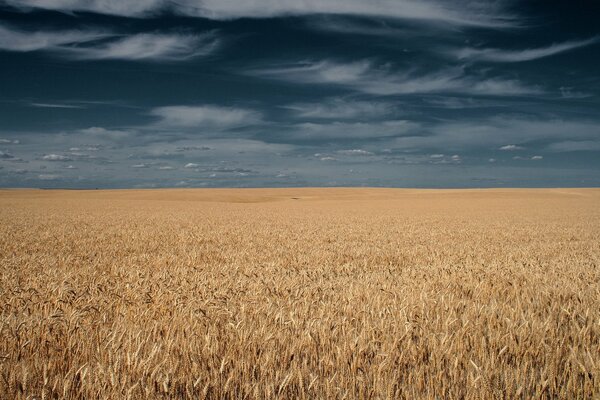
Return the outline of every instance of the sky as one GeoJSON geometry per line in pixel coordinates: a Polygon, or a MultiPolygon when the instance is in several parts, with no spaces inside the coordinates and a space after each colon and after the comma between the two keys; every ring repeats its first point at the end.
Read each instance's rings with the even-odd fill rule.
{"type": "Polygon", "coordinates": [[[595,0],[558,1],[474,0],[119,0],[0,0],[0,187],[97,188],[359,186],[384,187],[600,187],[600,3],[595,0]]]}

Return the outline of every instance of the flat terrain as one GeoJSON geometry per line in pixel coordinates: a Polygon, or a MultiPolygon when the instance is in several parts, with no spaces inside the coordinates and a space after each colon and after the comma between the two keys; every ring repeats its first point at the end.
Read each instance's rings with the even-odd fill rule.
{"type": "Polygon", "coordinates": [[[600,397],[600,189],[501,190],[277,189],[76,191],[0,190],[0,397],[8,399],[135,398],[293,398],[488,399],[543,398],[583,399],[600,397]]]}

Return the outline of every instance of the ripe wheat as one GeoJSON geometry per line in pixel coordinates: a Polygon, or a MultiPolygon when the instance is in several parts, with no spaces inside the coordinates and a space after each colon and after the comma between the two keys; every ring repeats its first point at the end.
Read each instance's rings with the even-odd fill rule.
{"type": "Polygon", "coordinates": [[[600,189],[448,191],[361,189],[66,191],[0,191],[0,399],[298,398],[303,399],[433,399],[598,398],[600,394],[600,189]]]}

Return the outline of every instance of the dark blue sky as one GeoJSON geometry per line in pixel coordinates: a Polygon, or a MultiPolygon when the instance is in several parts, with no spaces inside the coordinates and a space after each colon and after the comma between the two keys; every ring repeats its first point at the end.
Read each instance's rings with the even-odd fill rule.
{"type": "Polygon", "coordinates": [[[75,187],[366,186],[422,187],[600,186],[600,3],[594,0],[565,1],[391,0],[176,0],[0,0],[0,187],[75,187]]]}

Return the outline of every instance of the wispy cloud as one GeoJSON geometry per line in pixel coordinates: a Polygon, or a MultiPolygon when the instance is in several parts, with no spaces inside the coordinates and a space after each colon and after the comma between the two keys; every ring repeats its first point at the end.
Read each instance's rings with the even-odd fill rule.
{"type": "Polygon", "coordinates": [[[544,141],[549,143],[562,142],[566,140],[584,141],[597,139],[600,123],[593,121],[586,121],[555,119],[526,118],[509,116],[501,116],[480,120],[476,119],[453,122],[439,122],[426,128],[428,135],[401,137],[394,139],[394,147],[406,150],[417,150],[430,149],[459,151],[472,150],[500,150],[505,151],[518,150],[522,148],[534,148],[536,142],[544,141]],[[513,144],[505,145],[508,143],[522,143],[518,146],[513,144]]]}
{"type": "Polygon", "coordinates": [[[10,139],[0,138],[0,144],[20,144],[20,141],[16,139],[10,139]]]}
{"type": "Polygon", "coordinates": [[[524,148],[524,147],[512,144],[508,145],[505,145],[500,147],[499,150],[504,151],[512,151],[523,150],[524,148]]]}
{"type": "MultiPolygon", "coordinates": [[[[214,32],[199,34],[168,33],[146,33],[122,34],[114,32],[87,30],[51,31],[43,31],[27,32],[0,25],[0,50],[20,52],[45,51],[60,56],[76,60],[96,60],[109,59],[132,60],[165,61],[180,61],[199,56],[204,56],[212,53],[219,47],[220,41],[214,32]]],[[[35,103],[40,107],[68,107],[55,104],[35,103]]]]}
{"type": "Polygon", "coordinates": [[[312,29],[320,31],[324,31],[343,34],[374,36],[407,37],[412,37],[416,34],[415,30],[407,27],[399,28],[394,26],[390,26],[389,21],[376,20],[372,21],[367,20],[363,21],[343,17],[331,16],[325,16],[321,18],[314,18],[307,21],[307,26],[312,29]]]}
{"type": "Polygon", "coordinates": [[[34,8],[72,12],[81,11],[133,17],[141,17],[150,16],[167,11],[182,15],[221,20],[227,20],[241,18],[268,18],[293,15],[327,14],[390,18],[437,22],[462,26],[502,27],[514,25],[514,18],[504,11],[501,2],[473,1],[450,2],[439,0],[373,0],[368,2],[360,0],[247,0],[241,2],[237,0],[143,0],[133,1],[111,0],[4,0],[7,4],[21,9],[34,8]]]}
{"type": "Polygon", "coordinates": [[[535,87],[529,87],[516,80],[497,78],[487,78],[475,76],[467,76],[462,68],[458,67],[445,69],[434,73],[420,74],[413,72],[395,72],[388,64],[382,65],[375,65],[370,59],[347,63],[339,63],[326,60],[317,62],[312,61],[255,70],[247,72],[253,75],[297,83],[307,83],[333,85],[345,87],[369,94],[376,95],[416,94],[429,93],[463,93],[477,95],[501,96],[539,94],[541,90],[535,87]]]}
{"type": "Polygon", "coordinates": [[[40,108],[52,108],[73,109],[82,109],[87,108],[82,105],[65,104],[53,103],[29,103],[30,106],[40,108]]]}
{"type": "Polygon", "coordinates": [[[299,118],[310,119],[345,119],[366,119],[382,117],[393,113],[393,106],[389,103],[378,101],[363,101],[347,100],[343,98],[331,98],[318,103],[297,103],[283,107],[290,110],[299,118]]]}
{"type": "Polygon", "coordinates": [[[303,123],[295,125],[285,130],[281,138],[284,140],[307,140],[311,141],[344,140],[351,140],[374,139],[384,137],[402,136],[414,132],[419,129],[419,124],[411,121],[403,120],[391,120],[387,121],[366,123],[360,122],[343,122],[321,123],[303,123]]]}
{"type": "Polygon", "coordinates": [[[373,154],[372,152],[362,149],[347,149],[345,150],[338,150],[337,153],[342,155],[349,156],[372,156],[373,154]]]}
{"type": "Polygon", "coordinates": [[[194,128],[211,130],[224,130],[242,127],[250,125],[254,125],[261,122],[262,116],[259,112],[247,109],[209,105],[203,105],[199,106],[168,106],[155,108],[149,113],[160,119],[153,125],[162,128],[194,128]]]}
{"type": "Polygon", "coordinates": [[[550,144],[546,149],[553,152],[568,152],[591,151],[600,151],[600,139],[595,140],[567,140],[550,144]]]}
{"type": "Polygon", "coordinates": [[[128,36],[119,39],[101,43],[94,46],[62,47],[56,50],[73,59],[86,60],[118,59],[123,60],[177,61],[181,61],[200,56],[204,56],[213,53],[219,45],[219,41],[213,33],[199,35],[193,34],[176,34],[142,33],[128,36]]]}
{"type": "Polygon", "coordinates": [[[20,52],[29,52],[43,50],[50,50],[63,48],[70,45],[78,45],[95,41],[109,37],[114,36],[114,33],[90,30],[43,31],[29,32],[23,31],[0,25],[0,50],[20,52]]]}
{"type": "Polygon", "coordinates": [[[62,161],[60,162],[68,161],[72,161],[74,160],[70,157],[65,155],[55,154],[47,154],[42,157],[42,160],[47,161],[62,161]]]}
{"type": "Polygon", "coordinates": [[[136,17],[149,16],[163,9],[169,2],[168,0],[140,0],[132,1],[110,0],[4,0],[5,5],[6,4],[25,11],[36,8],[40,9],[61,11],[64,12],[89,12],[121,16],[136,17]]]}
{"type": "Polygon", "coordinates": [[[570,41],[562,43],[558,43],[545,47],[532,49],[518,50],[484,49],[466,48],[453,51],[453,54],[459,59],[466,59],[495,62],[522,62],[535,60],[566,52],[598,43],[600,41],[600,37],[594,37],[589,39],[576,41],[570,41]]]}

